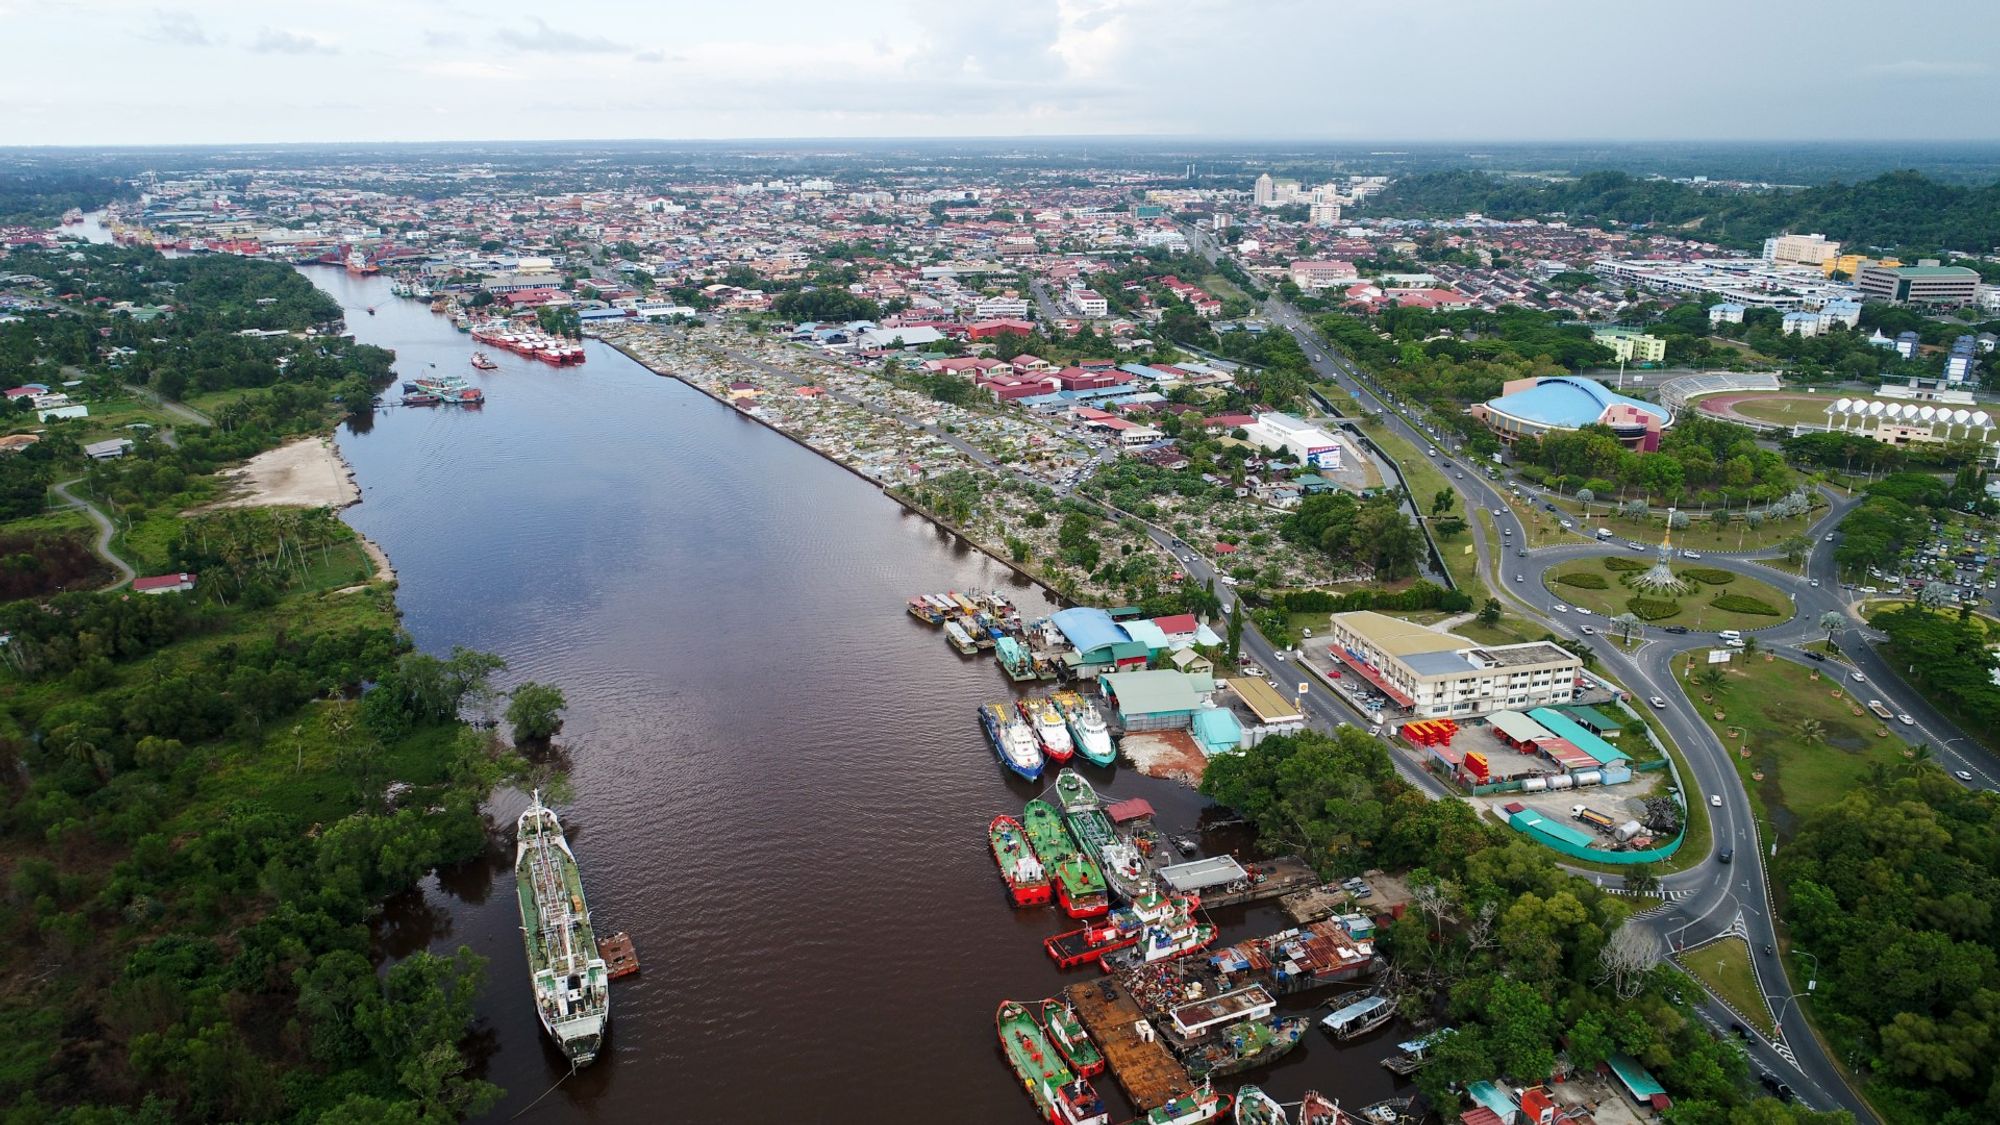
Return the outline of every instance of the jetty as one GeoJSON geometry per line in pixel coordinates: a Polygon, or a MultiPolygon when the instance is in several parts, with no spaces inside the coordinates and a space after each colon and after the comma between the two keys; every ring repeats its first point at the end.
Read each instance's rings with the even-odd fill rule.
{"type": "Polygon", "coordinates": [[[1200,893],[1204,907],[1222,907],[1259,901],[1280,896],[1318,882],[1318,876],[1304,860],[1297,856],[1284,856],[1241,865],[1230,856],[1219,856],[1163,868],[1159,873],[1175,891],[1200,893]]]}
{"type": "Polygon", "coordinates": [[[1196,1084],[1146,1018],[1138,1003],[1116,982],[1105,980],[1068,985],[1063,991],[1093,1039],[1098,1043],[1116,1079],[1142,1115],[1194,1090],[1196,1084]]]}

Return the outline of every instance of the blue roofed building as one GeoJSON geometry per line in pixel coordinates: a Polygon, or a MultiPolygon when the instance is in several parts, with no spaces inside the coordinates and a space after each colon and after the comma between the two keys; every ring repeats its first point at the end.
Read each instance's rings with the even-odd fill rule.
{"type": "Polygon", "coordinates": [[[1629,449],[1642,452],[1657,452],[1663,430],[1672,424],[1672,412],[1665,407],[1624,396],[1595,381],[1574,376],[1508,380],[1500,397],[1472,406],[1471,413],[1507,445],[1523,437],[1539,437],[1551,432],[1571,431],[1593,424],[1609,426],[1629,449]]]}
{"type": "Polygon", "coordinates": [[[1080,674],[1089,675],[1114,669],[1145,668],[1150,661],[1152,651],[1144,641],[1136,639],[1105,610],[1088,607],[1075,607],[1055,612],[1049,619],[1074,651],[1062,658],[1080,674]]]}
{"type": "Polygon", "coordinates": [[[1225,708],[1216,707],[1197,711],[1193,716],[1192,727],[1195,740],[1205,756],[1210,757],[1240,749],[1243,743],[1243,728],[1233,713],[1225,708]]]}

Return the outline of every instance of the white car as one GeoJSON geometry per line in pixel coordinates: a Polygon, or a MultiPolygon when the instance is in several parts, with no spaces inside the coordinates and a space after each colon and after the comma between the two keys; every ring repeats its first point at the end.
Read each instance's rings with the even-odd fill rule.
{"type": "Polygon", "coordinates": [[[1973,781],[1973,776],[1969,771],[1963,770],[1955,771],[1955,775],[1959,780],[1969,783],[1973,781]]]}
{"type": "Polygon", "coordinates": [[[1595,635],[1596,631],[1594,628],[1588,625],[1581,626],[1581,632],[1585,635],[1595,635]]]}
{"type": "Polygon", "coordinates": [[[1860,683],[1866,683],[1866,676],[1861,672],[1857,670],[1850,674],[1850,679],[1855,682],[1860,683]]]}
{"type": "Polygon", "coordinates": [[[1722,805],[1722,798],[1718,795],[1710,795],[1709,802],[1712,807],[1720,808],[1722,805]]]}
{"type": "Polygon", "coordinates": [[[1666,701],[1661,697],[1656,695],[1649,698],[1649,702],[1652,707],[1658,710],[1662,710],[1666,709],[1666,701]]]}
{"type": "Polygon", "coordinates": [[[1685,558],[1693,560],[1701,560],[1703,557],[1699,552],[1690,550],[1683,553],[1685,558]]]}
{"type": "Polygon", "coordinates": [[[1913,717],[1906,713],[1899,713],[1896,717],[1899,722],[1907,726],[1914,726],[1915,724],[1913,717]]]}
{"type": "Polygon", "coordinates": [[[1556,603],[1551,607],[1555,613],[1568,613],[1569,607],[1560,603],[1556,603]]]}
{"type": "Polygon", "coordinates": [[[1287,654],[1283,651],[1279,651],[1274,654],[1276,660],[1282,662],[1287,660],[1287,654]]]}

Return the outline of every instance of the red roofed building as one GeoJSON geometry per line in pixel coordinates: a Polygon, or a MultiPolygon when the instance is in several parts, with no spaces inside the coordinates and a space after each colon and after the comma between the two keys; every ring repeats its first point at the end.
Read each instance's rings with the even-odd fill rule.
{"type": "Polygon", "coordinates": [[[1055,379],[1047,377],[1030,378],[1020,377],[999,377],[986,380],[984,386],[994,397],[996,401],[1004,402],[1053,393],[1060,387],[1055,379]]]}
{"type": "Polygon", "coordinates": [[[1520,1111],[1525,1125],[1554,1125],[1559,1106],[1544,1088],[1536,1087],[1523,1092],[1520,1101],[1520,1111]]]}
{"type": "Polygon", "coordinates": [[[1233,544],[1218,541],[1214,545],[1213,549],[1216,554],[1221,555],[1232,555],[1238,552],[1239,548],[1233,544]]]}
{"type": "Polygon", "coordinates": [[[170,575],[137,578],[132,581],[132,588],[134,592],[145,594],[160,594],[193,590],[196,584],[196,575],[184,572],[170,575]]]}
{"type": "Polygon", "coordinates": [[[1254,423],[1256,419],[1255,415],[1243,414],[1223,414],[1210,417],[1203,422],[1204,428],[1210,431],[1220,431],[1246,427],[1254,423]]]}
{"type": "Polygon", "coordinates": [[[1471,298],[1450,289],[1426,288],[1422,289],[1389,289],[1384,296],[1389,301],[1405,307],[1425,309],[1457,309],[1470,308],[1474,303],[1471,298]]]}
{"type": "Polygon", "coordinates": [[[973,323],[965,330],[967,338],[973,340],[988,340],[1004,334],[1029,335],[1034,331],[1034,325],[1030,321],[1011,319],[992,319],[973,323]]]}
{"type": "Polygon", "coordinates": [[[1153,619],[1153,623],[1172,641],[1184,639],[1191,643],[1198,628],[1198,622],[1194,614],[1178,614],[1153,619]]]}
{"type": "Polygon", "coordinates": [[[1126,372],[1114,370],[1091,370],[1080,367],[1068,367],[1059,372],[1054,376],[1064,389],[1075,390],[1098,389],[1123,385],[1134,381],[1135,377],[1126,372]]]}
{"type": "Polygon", "coordinates": [[[1492,1110],[1484,1106],[1477,1106],[1462,1113],[1459,1118],[1461,1125],[1511,1125],[1492,1110]]]}

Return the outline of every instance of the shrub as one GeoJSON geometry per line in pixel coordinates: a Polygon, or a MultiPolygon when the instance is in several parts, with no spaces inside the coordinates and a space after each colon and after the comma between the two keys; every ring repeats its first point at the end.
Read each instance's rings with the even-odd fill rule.
{"type": "Polygon", "coordinates": [[[1627,601],[1628,610],[1643,621],[1654,621],[1671,617],[1680,612],[1680,605],[1674,601],[1635,596],[1627,601]]]}
{"type": "Polygon", "coordinates": [[[1651,563],[1620,556],[1614,556],[1603,559],[1604,566],[1609,570],[1616,572],[1637,572],[1650,569],[1651,563]]]}
{"type": "Polygon", "coordinates": [[[1737,576],[1733,572],[1712,568],[1689,568],[1676,572],[1682,577],[1709,585],[1722,586],[1734,581],[1737,576]]]}
{"type": "Polygon", "coordinates": [[[1765,616],[1779,617],[1784,616],[1784,611],[1779,608],[1759,599],[1739,594],[1722,594],[1715,597],[1711,604],[1721,610],[1765,616]]]}
{"type": "Polygon", "coordinates": [[[1586,572],[1559,575],[1555,581],[1561,584],[1585,589],[1598,590],[1608,589],[1609,582],[1603,575],[1586,572]]]}

